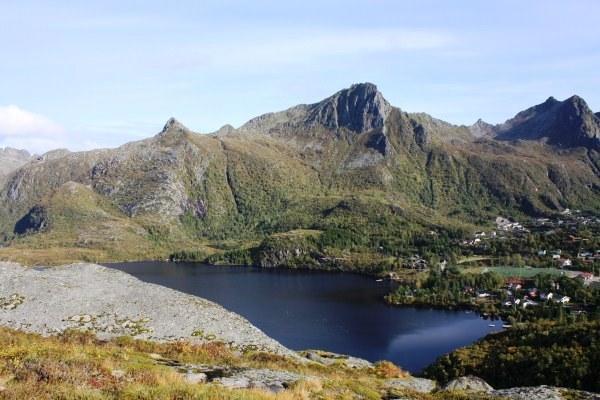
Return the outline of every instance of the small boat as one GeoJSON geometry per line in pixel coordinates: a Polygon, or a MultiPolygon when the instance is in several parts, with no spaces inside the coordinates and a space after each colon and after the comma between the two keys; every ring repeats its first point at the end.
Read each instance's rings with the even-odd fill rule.
{"type": "Polygon", "coordinates": [[[491,327],[495,327],[497,325],[494,324],[490,324],[487,326],[491,327]]]}
{"type": "Polygon", "coordinates": [[[377,279],[376,282],[381,282],[384,280],[382,279],[377,279]]]}
{"type": "Polygon", "coordinates": [[[510,328],[513,326],[508,324],[504,324],[503,323],[502,328],[508,329],[506,328],[510,328]]]}

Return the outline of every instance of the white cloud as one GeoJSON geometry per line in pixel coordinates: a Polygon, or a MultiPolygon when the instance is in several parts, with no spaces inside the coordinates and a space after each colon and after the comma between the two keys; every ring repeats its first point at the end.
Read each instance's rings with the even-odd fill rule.
{"type": "Polygon", "coordinates": [[[32,152],[41,153],[54,148],[61,147],[64,143],[66,135],[64,128],[51,120],[43,116],[23,109],[14,105],[0,106],[0,146],[7,146],[26,149],[32,152]]]}

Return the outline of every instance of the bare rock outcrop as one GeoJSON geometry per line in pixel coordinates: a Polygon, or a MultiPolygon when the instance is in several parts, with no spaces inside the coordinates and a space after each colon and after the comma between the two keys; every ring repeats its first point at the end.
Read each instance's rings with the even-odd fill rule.
{"type": "Polygon", "coordinates": [[[57,334],[68,329],[76,329],[93,332],[100,338],[128,335],[143,339],[165,341],[185,339],[192,341],[222,341],[240,350],[261,350],[294,356],[295,354],[265,334],[242,317],[212,302],[157,285],[143,282],[125,273],[98,265],[90,264],[78,264],[49,268],[27,268],[13,263],[0,263],[0,325],[45,335],[57,334]]]}

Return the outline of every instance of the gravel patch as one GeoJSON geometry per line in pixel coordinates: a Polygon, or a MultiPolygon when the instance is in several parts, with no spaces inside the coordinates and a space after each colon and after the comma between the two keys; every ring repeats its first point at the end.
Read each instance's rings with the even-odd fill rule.
{"type": "Polygon", "coordinates": [[[58,267],[27,268],[13,263],[0,263],[0,325],[44,335],[56,334],[72,328],[94,332],[100,339],[128,335],[145,340],[168,341],[185,339],[191,341],[204,342],[215,340],[222,341],[239,350],[261,350],[287,355],[296,354],[265,334],[242,317],[210,301],[157,285],[143,282],[128,274],[95,264],[76,264],[58,267]]]}
{"type": "Polygon", "coordinates": [[[564,400],[568,399],[591,400],[600,400],[600,394],[582,391],[570,390],[562,388],[548,386],[542,385],[543,386],[527,387],[518,387],[506,389],[496,390],[490,393],[494,396],[516,400],[564,400]],[[567,397],[562,394],[566,392],[570,393],[567,397]]]}

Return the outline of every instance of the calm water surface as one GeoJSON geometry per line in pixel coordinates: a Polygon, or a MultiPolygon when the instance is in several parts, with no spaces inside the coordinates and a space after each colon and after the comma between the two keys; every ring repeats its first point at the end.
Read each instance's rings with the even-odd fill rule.
{"type": "Polygon", "coordinates": [[[374,278],[359,275],[327,272],[276,270],[241,267],[211,266],[193,263],[138,262],[107,265],[133,275],[144,281],[154,283],[209,299],[245,317],[267,334],[291,349],[322,349],[372,360],[389,360],[412,372],[418,372],[441,355],[459,347],[469,344],[490,332],[500,330],[501,323],[496,322],[496,327],[489,327],[489,322],[472,313],[395,307],[387,306],[382,298],[390,289],[389,282],[376,282],[374,278]]]}

